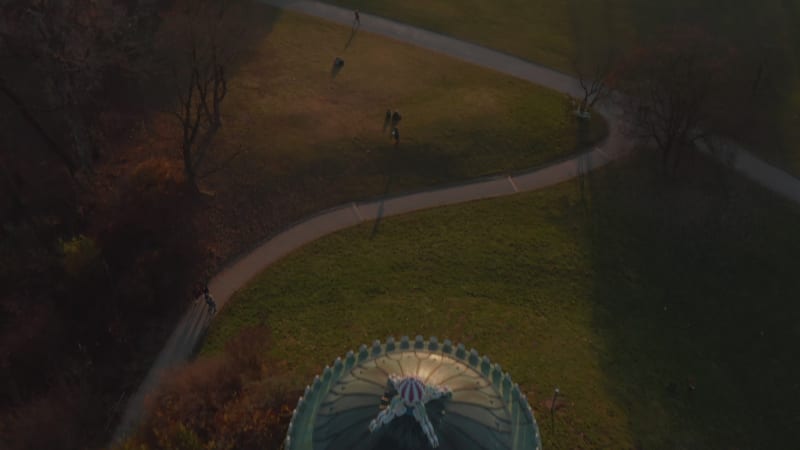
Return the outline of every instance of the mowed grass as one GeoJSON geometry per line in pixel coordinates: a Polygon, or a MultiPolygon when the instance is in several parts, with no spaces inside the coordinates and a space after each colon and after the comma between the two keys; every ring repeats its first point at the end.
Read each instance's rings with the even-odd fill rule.
{"type": "MultiPolygon", "coordinates": [[[[434,1],[422,0],[389,0],[377,2],[366,0],[328,0],[329,3],[359,9],[478,43],[568,72],[574,72],[574,62],[602,59],[610,49],[623,52],[657,37],[664,29],[674,25],[699,26],[713,35],[728,39],[735,47],[760,55],[768,55],[768,67],[763,81],[768,96],[755,105],[748,104],[748,85],[736,96],[742,100],[742,108],[756,108],[760,111],[754,123],[733,132],[748,144],[754,152],[800,177],[800,38],[800,0],[770,0],[758,1],[684,0],[669,1],[653,0],[456,0],[434,1]]],[[[754,79],[757,68],[737,68],[732,70],[750,70],[754,79]]]]}
{"type": "Polygon", "coordinates": [[[235,296],[214,322],[201,352],[214,354],[245,325],[266,324],[273,330],[274,346],[264,351],[286,364],[293,383],[300,389],[339,355],[377,338],[418,334],[461,341],[498,361],[527,392],[539,422],[545,449],[599,448],[627,449],[791,448],[800,436],[798,343],[800,339],[800,306],[794,299],[800,290],[795,261],[800,252],[800,210],[721,168],[699,160],[686,165],[680,179],[663,180],[649,165],[639,160],[616,164],[591,176],[537,192],[421,212],[382,221],[375,236],[372,223],[342,231],[306,246],[270,268],[235,296]],[[558,386],[566,402],[552,423],[543,401],[550,398],[558,386]]]}
{"type": "Polygon", "coordinates": [[[305,214],[342,202],[538,166],[575,152],[607,135],[606,123],[598,116],[591,124],[579,127],[563,95],[487,70],[462,63],[444,56],[317,19],[263,7],[265,34],[233,74],[223,108],[226,115],[218,141],[223,156],[241,149],[246,152],[215,177],[217,184],[236,183],[236,190],[262,198],[281,192],[307,196],[296,203],[305,214]],[[395,147],[384,123],[386,109],[401,111],[400,144],[395,147]],[[335,56],[346,62],[337,75],[331,72],[335,56]]]}
{"type": "Polygon", "coordinates": [[[460,38],[538,62],[548,66],[567,71],[572,71],[574,57],[585,47],[593,42],[599,46],[608,43],[608,34],[612,34],[615,41],[624,42],[637,36],[629,0],[590,0],[586,1],[570,0],[543,0],[537,1],[515,0],[449,0],[441,1],[411,0],[407,1],[389,0],[378,2],[366,0],[328,0],[326,2],[375,14],[460,38]]]}
{"type": "Polygon", "coordinates": [[[727,2],[720,0],[678,0],[667,2],[652,0],[540,0],[535,2],[522,0],[498,0],[489,2],[478,0],[445,0],[433,2],[422,0],[388,0],[380,2],[365,0],[327,0],[328,3],[361,10],[475,42],[556,68],[572,72],[576,59],[592,56],[584,52],[616,50],[623,51],[645,43],[647,39],[655,37],[666,27],[679,24],[704,28],[714,33],[739,41],[746,39],[752,41],[769,42],[778,36],[789,48],[800,36],[794,28],[800,18],[800,4],[795,0],[767,0],[760,2],[727,2]]]}

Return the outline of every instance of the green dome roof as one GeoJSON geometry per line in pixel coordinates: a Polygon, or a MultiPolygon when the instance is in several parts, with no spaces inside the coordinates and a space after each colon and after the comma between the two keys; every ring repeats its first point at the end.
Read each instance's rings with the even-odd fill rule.
{"type": "Polygon", "coordinates": [[[394,392],[388,383],[389,375],[416,376],[426,384],[446,386],[453,392],[451,397],[431,401],[425,408],[438,437],[440,450],[502,449],[523,450],[541,450],[538,427],[526,398],[498,364],[492,364],[486,356],[482,357],[473,349],[469,352],[460,344],[454,347],[448,339],[441,343],[433,336],[427,341],[418,335],[413,342],[404,336],[398,343],[390,337],[385,344],[376,340],[370,348],[363,344],[358,353],[349,352],[344,359],[338,357],[332,367],[326,367],[321,376],[317,376],[299,400],[290,424],[285,444],[286,450],[361,450],[415,448],[430,448],[430,444],[412,416],[399,417],[374,433],[369,432],[369,424],[387,404],[394,392]]]}

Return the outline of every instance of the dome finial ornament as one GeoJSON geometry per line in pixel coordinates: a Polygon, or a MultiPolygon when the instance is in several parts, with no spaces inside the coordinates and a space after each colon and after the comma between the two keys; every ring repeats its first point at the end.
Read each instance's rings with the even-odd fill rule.
{"type": "Polygon", "coordinates": [[[374,432],[383,426],[388,424],[397,417],[405,415],[412,415],[419,424],[429,441],[431,447],[435,448],[439,446],[438,437],[428,416],[425,406],[429,401],[444,398],[448,398],[453,394],[447,386],[426,385],[418,376],[402,376],[391,374],[388,382],[389,388],[396,393],[387,407],[380,412],[377,417],[370,422],[369,427],[370,432],[374,432]]]}

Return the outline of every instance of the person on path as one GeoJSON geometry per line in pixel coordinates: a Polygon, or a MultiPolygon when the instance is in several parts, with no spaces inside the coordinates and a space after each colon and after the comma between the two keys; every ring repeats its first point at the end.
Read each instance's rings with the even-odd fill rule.
{"type": "Polygon", "coordinates": [[[355,10],[354,13],[354,22],[356,26],[360,26],[360,15],[358,10],[355,10]]]}
{"type": "Polygon", "coordinates": [[[391,135],[395,142],[395,146],[397,146],[399,143],[399,131],[397,127],[393,127],[391,133],[391,135]]]}
{"type": "Polygon", "coordinates": [[[214,314],[216,313],[217,306],[215,301],[210,293],[207,284],[204,288],[203,293],[204,298],[206,303],[207,304],[209,313],[213,315],[214,314]]]}

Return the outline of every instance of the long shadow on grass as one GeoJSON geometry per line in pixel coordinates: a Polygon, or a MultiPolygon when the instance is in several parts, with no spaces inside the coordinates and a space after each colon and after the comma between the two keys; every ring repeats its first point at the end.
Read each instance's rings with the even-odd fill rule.
{"type": "Polygon", "coordinates": [[[796,402],[800,397],[800,370],[796,350],[800,337],[800,305],[792,299],[800,288],[800,279],[793,270],[795,257],[800,253],[800,210],[717,165],[695,156],[676,177],[663,177],[650,162],[640,159],[588,176],[586,183],[590,196],[587,233],[595,270],[592,303],[595,330],[606,346],[599,356],[607,384],[603,387],[624,411],[637,448],[790,448],[800,437],[796,402]]]}
{"type": "Polygon", "coordinates": [[[377,212],[377,216],[370,234],[370,239],[372,239],[378,234],[380,224],[383,218],[384,212],[384,206],[385,200],[389,195],[391,182],[392,180],[390,175],[387,179],[386,184],[383,195],[382,194],[383,199],[381,201],[377,212]]]}
{"type": "Polygon", "coordinates": [[[469,178],[468,174],[459,176],[461,165],[457,155],[445,154],[429,145],[406,141],[395,147],[389,143],[372,148],[368,154],[357,146],[345,151],[359,154],[344,155],[333,151],[325,156],[308,161],[294,169],[295,178],[302,178],[305,185],[313,190],[325,191],[329,202],[322,208],[357,199],[373,199],[377,197],[387,196],[458,180],[469,178]]]}
{"type": "Polygon", "coordinates": [[[355,25],[353,25],[352,29],[351,27],[351,32],[347,41],[344,47],[345,50],[348,49],[355,37],[358,31],[359,27],[355,25]]]}
{"type": "Polygon", "coordinates": [[[333,80],[337,77],[339,73],[342,69],[344,64],[342,60],[341,60],[337,57],[334,61],[331,67],[330,77],[332,81],[333,80]]]}
{"type": "MultiPolygon", "coordinates": [[[[678,0],[669,2],[649,0],[618,3],[628,12],[625,22],[639,39],[620,39],[621,35],[616,35],[613,40],[623,47],[633,44],[645,46],[671,29],[698,28],[720,40],[745,63],[731,69],[743,95],[739,97],[741,111],[732,123],[719,123],[714,126],[721,132],[751,145],[751,150],[798,175],[797,138],[791,132],[798,102],[792,102],[792,94],[799,89],[800,53],[793,50],[800,47],[800,4],[795,1],[772,0],[761,2],[724,2],[720,0],[678,0]]],[[[610,17],[603,20],[613,30],[610,17]]]]}
{"type": "MultiPolygon", "coordinates": [[[[235,36],[225,35],[224,54],[226,59],[225,70],[229,80],[234,79],[241,68],[257,55],[257,48],[270,34],[283,13],[281,9],[269,6],[259,2],[252,2],[245,6],[245,12],[236,14],[234,30],[239,34],[235,36]]],[[[122,81],[123,85],[112,87],[105,95],[122,100],[131,105],[139,105],[147,111],[170,111],[176,92],[175,77],[167,62],[163,69],[153,71],[145,78],[138,72],[132,72],[133,79],[122,81]]],[[[172,57],[182,58],[186,55],[176,54],[172,57]]],[[[158,58],[170,58],[165,53],[158,58]]],[[[159,61],[160,66],[166,63],[159,61]]]]}

